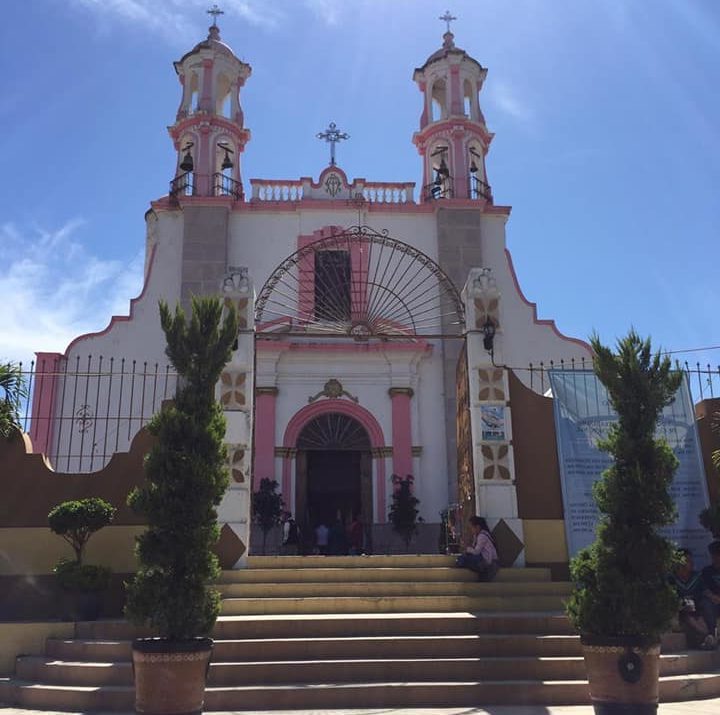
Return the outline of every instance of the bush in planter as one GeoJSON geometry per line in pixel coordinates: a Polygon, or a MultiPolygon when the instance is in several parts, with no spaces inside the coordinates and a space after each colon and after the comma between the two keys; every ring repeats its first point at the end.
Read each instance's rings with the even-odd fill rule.
{"type": "Polygon", "coordinates": [[[166,353],[178,373],[180,384],[174,404],[165,405],[149,424],[149,431],[158,439],[145,460],[146,484],[130,493],[127,503],[147,520],[149,529],[138,537],[136,548],[140,563],[138,574],[128,586],[126,614],[135,624],[150,624],[162,637],[158,640],[137,640],[133,650],[136,678],[136,706],[139,712],[190,712],[202,709],[206,667],[213,642],[208,638],[220,610],[220,595],[210,584],[219,574],[218,560],[212,549],[219,536],[216,510],[228,484],[224,439],[225,419],[215,397],[215,386],[231,354],[238,328],[235,310],[230,310],[221,324],[222,304],[217,298],[193,298],[190,321],[178,306],[173,315],[164,301],[160,303],[161,324],[167,340],[166,353]],[[145,654],[158,651],[170,654],[155,673],[148,672],[159,659],[145,654]],[[187,703],[176,700],[187,695],[187,703]]]}
{"type": "Polygon", "coordinates": [[[657,665],[644,666],[640,663],[638,647],[657,644],[662,633],[668,631],[677,609],[677,598],[667,579],[673,563],[674,546],[656,531],[675,520],[675,508],[668,490],[678,461],[665,440],[655,438],[656,425],[663,408],[670,403],[682,380],[682,372],[671,372],[670,360],[651,353],[650,343],[631,331],[626,338],[619,341],[615,355],[596,338],[592,339],[595,372],[606,388],[618,420],[600,446],[612,455],[614,461],[594,486],[594,497],[600,512],[595,542],[578,554],[571,564],[571,573],[577,587],[567,603],[567,613],[587,646],[585,654],[594,702],[616,701],[639,702],[624,686],[639,680],[654,680],[654,691],[645,702],[650,709],[642,709],[639,703],[636,712],[653,712],[657,702],[657,665]],[[599,680],[593,676],[593,663],[588,653],[600,653],[603,649],[624,654],[612,661],[606,673],[622,674],[623,680],[603,691],[599,680]]]}
{"type": "Polygon", "coordinates": [[[75,559],[63,559],[55,566],[54,571],[63,590],[72,594],[94,594],[87,598],[80,595],[72,595],[64,605],[64,617],[89,620],[96,618],[100,608],[99,594],[107,588],[111,572],[109,568],[83,563],[84,551],[87,543],[92,535],[112,522],[117,509],[101,498],[93,497],[84,499],[63,502],[52,509],[48,515],[49,526],[53,532],[59,535],[69,543],[75,553],[75,559]]]}
{"type": "Polygon", "coordinates": [[[253,518],[260,528],[263,536],[262,549],[263,556],[266,552],[266,542],[269,531],[280,523],[280,519],[283,511],[283,501],[281,495],[277,493],[278,485],[278,481],[267,478],[262,478],[258,490],[252,494],[252,506],[253,518]]]}
{"type": "Polygon", "coordinates": [[[403,539],[407,551],[409,551],[410,543],[417,530],[420,519],[418,517],[419,511],[416,507],[421,501],[412,493],[412,486],[414,479],[412,475],[407,475],[404,479],[394,473],[391,478],[394,489],[392,497],[392,503],[389,515],[389,519],[392,525],[392,529],[403,539]]]}

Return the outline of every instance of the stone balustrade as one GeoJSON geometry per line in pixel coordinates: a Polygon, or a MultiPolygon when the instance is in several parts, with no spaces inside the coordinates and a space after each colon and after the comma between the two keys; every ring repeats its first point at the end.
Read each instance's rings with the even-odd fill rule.
{"type": "Polygon", "coordinates": [[[304,181],[300,180],[259,180],[251,179],[252,191],[252,200],[259,201],[274,201],[289,202],[298,201],[303,198],[304,190],[304,181]]]}

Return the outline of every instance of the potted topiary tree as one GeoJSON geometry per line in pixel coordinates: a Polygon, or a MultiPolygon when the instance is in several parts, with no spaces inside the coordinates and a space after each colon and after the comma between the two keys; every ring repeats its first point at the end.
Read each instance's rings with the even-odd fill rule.
{"type": "Polygon", "coordinates": [[[571,573],[577,587],[567,603],[567,613],[581,635],[591,697],[597,715],[656,713],[658,704],[660,636],[669,629],[677,608],[677,598],[667,578],[672,566],[674,547],[657,529],[674,521],[675,509],[669,489],[678,461],[666,441],[654,438],[657,422],[664,407],[670,403],[682,380],[682,372],[672,372],[669,358],[651,354],[650,340],[643,340],[632,329],[628,336],[618,342],[616,354],[601,344],[596,335],[592,339],[595,372],[606,388],[618,420],[600,446],[611,454],[613,462],[594,486],[594,497],[601,514],[594,543],[580,552],[571,562],[571,573]]]}
{"type": "Polygon", "coordinates": [[[193,713],[202,711],[206,678],[213,642],[209,637],[220,609],[220,595],[210,584],[219,576],[218,560],[212,549],[219,536],[216,511],[228,483],[224,442],[225,420],[215,396],[215,387],[224,366],[228,362],[237,333],[237,318],[232,309],[221,324],[222,304],[217,298],[192,298],[192,316],[188,323],[180,306],[173,315],[164,301],[160,303],[161,324],[167,340],[166,354],[177,371],[180,385],[174,403],[165,405],[149,424],[149,431],[158,439],[145,460],[146,483],[129,494],[128,504],[147,519],[149,529],[138,537],[136,549],[141,568],[128,586],[126,614],[135,624],[149,624],[161,637],[135,639],[133,649],[137,712],[149,713],[193,713]]]}
{"type": "Polygon", "coordinates": [[[394,473],[391,478],[394,488],[389,516],[392,528],[402,539],[405,545],[406,552],[408,552],[412,538],[417,531],[419,510],[416,508],[420,501],[412,492],[412,486],[414,479],[412,475],[407,475],[404,479],[394,473]]]}
{"type": "Polygon", "coordinates": [[[61,559],[54,568],[59,584],[64,596],[61,600],[62,618],[69,620],[95,620],[100,612],[102,603],[102,594],[107,588],[112,571],[107,567],[82,563],[87,542],[94,533],[111,523],[117,510],[111,504],[100,498],[94,497],[82,499],[62,502],[51,510],[48,515],[49,528],[70,544],[75,554],[75,559],[61,559]]]}
{"type": "Polygon", "coordinates": [[[271,529],[275,527],[279,524],[283,509],[283,501],[281,495],[277,493],[278,481],[267,478],[262,478],[258,490],[252,494],[252,505],[253,519],[259,526],[262,532],[263,537],[262,544],[262,552],[265,556],[267,535],[271,529]]]}

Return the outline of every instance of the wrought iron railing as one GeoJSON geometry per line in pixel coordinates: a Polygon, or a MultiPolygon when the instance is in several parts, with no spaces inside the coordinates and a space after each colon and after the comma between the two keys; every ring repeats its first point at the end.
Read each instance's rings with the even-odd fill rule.
{"type": "Polygon", "coordinates": [[[423,198],[425,202],[437,200],[453,198],[454,195],[452,177],[447,177],[443,179],[439,178],[428,184],[423,187],[423,198]]]}
{"type": "Polygon", "coordinates": [[[489,202],[493,202],[492,193],[490,185],[474,176],[470,176],[470,198],[474,200],[483,199],[489,202]]]}
{"type": "Polygon", "coordinates": [[[176,199],[181,196],[194,196],[196,191],[194,180],[194,174],[191,172],[186,172],[179,175],[170,182],[169,196],[174,199],[176,199]]]}
{"type": "MultiPolygon", "coordinates": [[[[681,370],[687,375],[691,394],[694,404],[706,399],[720,398],[720,366],[714,368],[709,364],[703,366],[699,363],[682,362],[676,361],[676,369],[681,370]]],[[[592,360],[583,358],[579,360],[573,359],[567,361],[561,360],[535,363],[531,363],[525,368],[512,367],[513,371],[528,377],[527,381],[531,389],[544,395],[550,387],[550,382],[547,374],[549,370],[557,369],[568,370],[592,370],[592,360]]]]}
{"type": "Polygon", "coordinates": [[[228,196],[238,201],[243,200],[243,191],[242,184],[230,177],[218,172],[213,175],[213,196],[228,196]]]}
{"type": "Polygon", "coordinates": [[[17,406],[22,429],[31,435],[35,449],[42,448],[54,469],[60,472],[93,472],[105,467],[114,453],[127,451],[133,438],[160,408],[163,401],[174,397],[177,383],[177,375],[169,365],[128,358],[89,356],[71,358],[49,358],[30,363],[29,369],[21,369],[29,390],[29,398],[17,406]]]}

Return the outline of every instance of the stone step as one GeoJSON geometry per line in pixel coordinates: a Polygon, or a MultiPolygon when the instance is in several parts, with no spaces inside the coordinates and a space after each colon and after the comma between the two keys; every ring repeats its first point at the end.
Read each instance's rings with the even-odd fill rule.
{"type": "Polygon", "coordinates": [[[381,582],[366,582],[266,583],[241,583],[220,585],[219,589],[223,598],[244,598],[265,599],[269,594],[274,598],[342,597],[351,596],[381,597],[404,596],[468,596],[472,597],[489,596],[511,597],[537,595],[543,596],[556,595],[567,597],[572,593],[573,585],[566,582],[503,582],[479,583],[477,579],[473,582],[415,582],[411,581],[381,582]]]}
{"type": "MultiPolygon", "coordinates": [[[[339,684],[291,685],[277,685],[226,687],[210,687],[206,690],[205,711],[280,709],[287,710],[346,708],[350,702],[354,708],[386,707],[477,707],[478,702],[484,705],[584,705],[589,703],[587,681],[545,681],[533,680],[449,682],[418,683],[403,680],[396,682],[339,684]]],[[[14,701],[19,707],[77,712],[92,710],[131,712],[134,706],[134,691],[131,686],[67,687],[16,680],[0,679],[0,694],[12,689],[14,701]]],[[[660,678],[661,703],[687,699],[690,692],[694,698],[710,698],[720,694],[720,675],[712,672],[660,678]]]]}
{"type": "MultiPolygon", "coordinates": [[[[478,577],[471,571],[450,566],[432,567],[410,567],[396,568],[371,566],[353,567],[299,567],[251,568],[223,571],[219,579],[219,584],[245,583],[356,582],[431,581],[476,582],[478,577]]],[[[551,581],[550,569],[536,568],[501,568],[493,582],[498,583],[510,583],[547,582],[551,581]]],[[[293,557],[267,557],[271,558],[295,558],[293,557]]]]}
{"type": "MultiPolygon", "coordinates": [[[[512,635],[481,635],[431,636],[384,636],[340,638],[301,638],[217,640],[214,645],[213,660],[217,662],[228,661],[275,660],[313,660],[388,658],[537,656],[558,657],[582,656],[578,635],[543,636],[523,634],[512,635]]],[[[131,659],[131,641],[105,641],[48,639],[46,656],[64,660],[114,661],[131,659]]]]}
{"type": "MultiPolygon", "coordinates": [[[[299,638],[378,636],[465,635],[488,633],[501,634],[574,635],[574,630],[565,615],[560,613],[539,613],[531,611],[498,613],[488,612],[453,612],[374,613],[358,614],[292,615],[219,616],[212,637],[219,640],[232,639],[299,638]]],[[[75,625],[77,639],[126,640],[152,634],[146,629],[138,628],[123,620],[106,620],[91,622],[80,622],[75,625]]]]}
{"type": "MultiPolygon", "coordinates": [[[[415,682],[489,680],[585,680],[584,658],[577,657],[515,657],[374,659],[261,661],[245,662],[211,662],[208,683],[209,687],[275,684],[311,684],[330,681],[334,683],[379,682],[390,680],[411,680],[415,682]]],[[[129,661],[109,662],[78,662],[53,660],[37,656],[23,656],[17,660],[16,676],[19,680],[71,686],[100,686],[133,685],[132,665],[129,661]]],[[[661,656],[661,676],[680,675],[714,668],[712,653],[694,652],[661,656]]]]}
{"type": "MultiPolygon", "coordinates": [[[[536,656],[555,657],[581,656],[580,640],[578,635],[494,634],[472,634],[466,635],[402,636],[339,637],[335,638],[288,638],[216,640],[214,645],[213,660],[217,662],[227,661],[274,660],[323,660],[364,658],[482,657],[536,656]]],[[[90,661],[109,661],[130,660],[132,645],[131,640],[75,640],[47,639],[45,655],[61,660],[90,661]]],[[[668,634],[663,639],[663,653],[669,655],[683,652],[685,643],[683,634],[668,634]]]]}
{"type": "Polygon", "coordinates": [[[411,568],[455,568],[456,556],[433,554],[410,554],[406,555],[335,556],[252,556],[248,557],[247,569],[288,569],[349,568],[355,569],[368,568],[392,568],[396,569],[411,568]]]}
{"type": "Polygon", "coordinates": [[[278,598],[227,598],[222,601],[221,611],[223,615],[296,614],[389,613],[484,611],[528,611],[532,609],[539,611],[562,611],[564,598],[559,595],[515,596],[490,596],[398,596],[278,598]]]}

